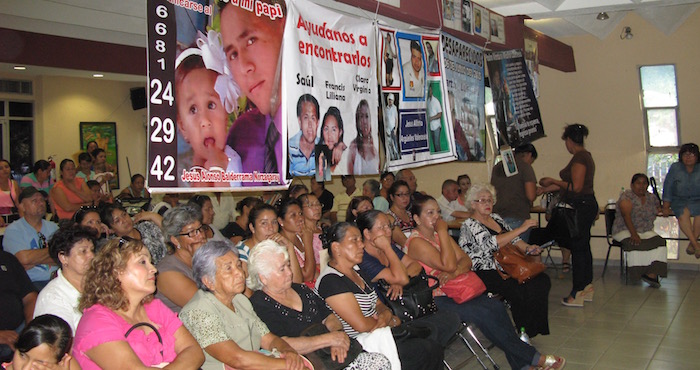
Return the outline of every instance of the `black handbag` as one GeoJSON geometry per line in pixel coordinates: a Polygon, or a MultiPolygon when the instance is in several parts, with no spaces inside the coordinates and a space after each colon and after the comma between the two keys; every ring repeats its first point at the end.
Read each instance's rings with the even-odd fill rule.
{"type": "Polygon", "coordinates": [[[569,196],[569,188],[573,189],[573,185],[569,182],[566,190],[558,203],[553,207],[550,219],[546,228],[557,238],[562,239],[574,239],[579,237],[580,233],[578,225],[577,209],[573,205],[569,196]]]}
{"type": "MultiPolygon", "coordinates": [[[[320,369],[337,370],[346,368],[350,363],[356,359],[359,354],[363,351],[363,347],[356,339],[350,338],[350,345],[344,362],[340,363],[333,360],[331,356],[331,351],[330,347],[327,347],[319,349],[304,355],[313,365],[315,369],[320,369]]],[[[301,336],[306,336],[310,337],[325,334],[330,332],[324,324],[320,323],[317,323],[310,326],[301,332],[301,336]]]]}
{"type": "Polygon", "coordinates": [[[439,286],[439,280],[435,276],[429,275],[423,271],[418,275],[410,278],[409,283],[403,287],[403,294],[395,300],[390,300],[387,292],[390,286],[385,280],[381,279],[378,281],[377,290],[383,297],[386,304],[402,322],[408,322],[427,315],[437,312],[437,307],[433,298],[433,290],[439,286]],[[430,284],[430,280],[433,280],[433,284],[430,284]]]}

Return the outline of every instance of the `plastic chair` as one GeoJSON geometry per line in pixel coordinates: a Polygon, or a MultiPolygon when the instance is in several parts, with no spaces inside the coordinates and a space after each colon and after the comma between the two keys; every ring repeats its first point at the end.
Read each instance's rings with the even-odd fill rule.
{"type": "Polygon", "coordinates": [[[605,276],[606,271],[609,259],[611,250],[614,246],[620,248],[620,268],[621,274],[625,276],[625,285],[627,282],[627,266],[623,249],[621,243],[617,241],[612,238],[612,229],[616,214],[616,209],[611,205],[607,205],[605,209],[606,238],[609,247],[607,253],[605,261],[604,268],[602,273],[601,278],[605,276]]]}

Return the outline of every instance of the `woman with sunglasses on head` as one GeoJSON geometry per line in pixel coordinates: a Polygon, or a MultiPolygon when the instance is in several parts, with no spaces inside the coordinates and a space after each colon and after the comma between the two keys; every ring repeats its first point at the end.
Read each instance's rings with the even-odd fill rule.
{"type": "Polygon", "coordinates": [[[8,370],[43,369],[54,369],[67,370],[80,368],[77,362],[70,354],[73,341],[73,332],[66,321],[56,315],[46,314],[35,317],[21,332],[15,344],[16,348],[12,362],[8,364],[2,364],[1,368],[8,370]]]}
{"type": "Polygon", "coordinates": [[[313,250],[313,236],[311,231],[304,227],[304,217],[302,213],[302,204],[296,199],[290,198],[281,201],[277,209],[278,217],[278,221],[280,228],[280,233],[293,243],[294,247],[294,254],[289,256],[295,256],[300,267],[304,283],[313,288],[318,272],[316,268],[316,261],[313,250]]]}
{"type": "Polygon", "coordinates": [[[700,258],[700,244],[697,240],[700,236],[700,185],[700,153],[697,143],[687,143],[682,145],[679,151],[679,161],[672,164],[664,181],[662,211],[664,216],[669,216],[672,210],[678,221],[680,229],[689,238],[689,244],[686,249],[687,254],[700,258]]]}
{"type": "Polygon", "coordinates": [[[154,299],[157,269],[151,264],[151,257],[146,247],[139,241],[121,238],[110,241],[94,259],[85,277],[84,288],[79,307],[83,314],[76,333],[73,354],[83,369],[143,369],[166,366],[173,369],[197,369],[204,363],[204,356],[198,344],[176,315],[158,299],[154,299]]]}
{"type": "Polygon", "coordinates": [[[213,226],[213,222],[215,215],[214,208],[210,197],[206,195],[196,194],[188,202],[188,204],[199,207],[202,215],[202,223],[205,227],[205,236],[207,240],[224,240],[226,239],[218,229],[213,226]]]}
{"type": "Polygon", "coordinates": [[[198,207],[191,205],[181,205],[167,211],[163,220],[163,230],[167,239],[174,248],[170,254],[164,257],[157,265],[159,272],[157,283],[158,291],[156,297],[172,310],[177,313],[193,297],[197,290],[192,269],[192,259],[194,254],[206,241],[205,228],[202,222],[202,214],[198,207]]]}
{"type": "Polygon", "coordinates": [[[155,212],[141,212],[137,214],[132,218],[119,204],[109,204],[104,207],[101,212],[101,217],[102,221],[109,229],[109,234],[118,237],[125,237],[137,240],[141,240],[148,248],[152,258],[153,263],[157,264],[166,255],[168,251],[163,233],[161,227],[163,218],[155,212]]]}
{"type": "Polygon", "coordinates": [[[410,210],[406,209],[411,201],[411,194],[408,184],[402,180],[394,182],[389,191],[390,201],[391,205],[387,214],[392,218],[392,241],[404,249],[406,244],[407,239],[415,226],[410,210]]]}

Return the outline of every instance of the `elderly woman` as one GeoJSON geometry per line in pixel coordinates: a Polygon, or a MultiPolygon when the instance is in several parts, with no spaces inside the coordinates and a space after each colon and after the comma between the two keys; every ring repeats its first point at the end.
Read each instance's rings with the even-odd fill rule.
{"type": "Polygon", "coordinates": [[[659,276],[667,276],[667,256],[666,241],[654,232],[654,221],[660,210],[660,205],[657,197],[647,191],[649,184],[648,177],[644,174],[638,173],[632,176],[631,189],[624,191],[617,202],[615,219],[612,228],[613,239],[621,242],[623,250],[625,250],[629,276],[636,279],[640,278],[646,283],[655,288],[660,287],[659,276]]]}
{"type": "Polygon", "coordinates": [[[205,236],[207,240],[213,239],[214,240],[224,240],[226,239],[219,230],[212,226],[215,215],[214,208],[211,199],[208,195],[197,194],[188,200],[188,204],[199,207],[202,215],[202,223],[205,227],[205,236]]]}
{"type": "Polygon", "coordinates": [[[548,314],[548,299],[551,283],[547,274],[542,273],[521,284],[515,279],[509,277],[505,279],[500,274],[504,271],[495,259],[494,255],[501,247],[510,243],[527,255],[538,255],[542,252],[538,246],[526,244],[519,236],[531,227],[537,226],[535,220],[525,220],[521,226],[514,230],[498,214],[492,213],[496,199],[495,188],[489,184],[478,183],[473,185],[467,194],[468,207],[472,214],[461,226],[459,241],[461,247],[469,256],[472,261],[472,268],[485,284],[488,291],[502,296],[510,303],[513,319],[517,328],[524,328],[531,338],[539,334],[549,335],[548,314]]]}
{"type": "Polygon", "coordinates": [[[86,183],[82,178],[76,177],[76,167],[74,162],[70,159],[64,159],[59,166],[61,178],[54,186],[50,192],[51,200],[55,208],[59,219],[71,219],[74,213],[82,206],[90,206],[95,204],[91,193],[86,183]]]}
{"type": "Polygon", "coordinates": [[[157,282],[158,292],[156,297],[172,310],[177,313],[193,297],[197,290],[192,269],[192,259],[194,254],[206,241],[201,213],[197,206],[187,205],[181,205],[166,212],[163,222],[163,229],[169,241],[174,247],[173,252],[161,260],[158,264],[159,274],[157,282]]]}
{"type": "Polygon", "coordinates": [[[221,231],[221,233],[235,244],[249,237],[250,236],[249,221],[249,217],[250,211],[258,204],[263,202],[259,198],[255,197],[247,197],[237,203],[235,208],[239,215],[236,217],[235,221],[228,224],[221,231]]]}
{"type": "Polygon", "coordinates": [[[363,183],[363,191],[362,189],[363,196],[370,198],[375,209],[384,212],[388,211],[389,207],[389,202],[381,194],[380,186],[380,182],[374,179],[369,179],[363,183]]]}
{"type": "Polygon", "coordinates": [[[296,199],[290,198],[281,201],[277,209],[278,217],[278,223],[280,227],[280,232],[284,237],[292,242],[294,246],[294,254],[298,262],[304,282],[313,288],[318,273],[317,266],[313,251],[313,236],[311,232],[304,227],[304,218],[302,212],[302,204],[296,199]]]}
{"type": "Polygon", "coordinates": [[[355,112],[357,136],[351,143],[349,148],[348,167],[348,174],[360,175],[371,174],[376,174],[379,168],[379,160],[378,151],[373,142],[372,128],[370,116],[370,109],[368,101],[363,98],[358,105],[355,112]]]}
{"type": "Polygon", "coordinates": [[[152,258],[153,264],[158,264],[168,251],[163,234],[161,230],[162,221],[162,217],[156,213],[150,212],[141,212],[135,215],[132,219],[119,204],[109,204],[102,209],[101,214],[102,221],[109,229],[109,233],[117,237],[125,237],[137,240],[141,240],[147,247],[152,258]]]}
{"type": "MultiPolygon", "coordinates": [[[[559,369],[563,368],[566,362],[564,358],[551,355],[542,355],[533,347],[520,340],[517,335],[503,304],[498,300],[489,298],[485,293],[462,303],[457,303],[440,289],[436,289],[433,294],[438,310],[458,313],[463,322],[475,324],[492,343],[503,351],[512,369],[532,368],[559,369]]],[[[421,263],[428,273],[438,277],[442,286],[452,279],[472,269],[472,262],[468,255],[463,251],[449,235],[447,224],[440,216],[440,209],[435,199],[429,195],[415,199],[413,205],[413,216],[417,226],[407,242],[407,254],[421,263]]]]}
{"type": "Polygon", "coordinates": [[[663,216],[669,216],[672,210],[678,221],[680,229],[689,238],[689,244],[685,252],[700,259],[700,244],[697,240],[700,236],[700,213],[700,170],[700,152],[697,144],[689,143],[682,145],[679,151],[679,161],[672,165],[664,181],[663,198],[663,216]]]}
{"type": "Polygon", "coordinates": [[[83,314],[78,309],[78,301],[83,289],[83,279],[94,256],[94,241],[95,233],[93,229],[78,225],[58,229],[51,237],[49,241],[49,254],[59,267],[57,277],[51,280],[47,286],[39,293],[34,312],[34,317],[45,314],[52,314],[60,317],[68,323],[74,332],[83,314]]]}
{"type": "Polygon", "coordinates": [[[61,318],[54,315],[47,314],[36,317],[22,330],[15,344],[16,349],[12,363],[1,366],[7,370],[44,369],[55,369],[68,370],[80,367],[70,354],[73,339],[71,327],[61,318]]]}
{"type": "MultiPolygon", "coordinates": [[[[372,286],[367,283],[370,279],[360,270],[355,270],[355,266],[362,262],[364,246],[360,230],[351,223],[341,222],[330,227],[324,234],[324,246],[328,251],[330,259],[328,266],[322,272],[317,282],[318,292],[340,319],[344,330],[352,339],[363,333],[368,333],[387,326],[394,327],[401,325],[401,320],[392,314],[391,310],[380,301],[372,286]]],[[[443,369],[443,348],[436,342],[427,338],[409,337],[396,343],[402,369],[443,369]]]]}
{"type": "Polygon", "coordinates": [[[411,213],[407,208],[411,200],[411,193],[408,185],[404,180],[400,180],[393,183],[389,191],[391,205],[387,213],[392,219],[392,240],[403,249],[405,246],[407,238],[411,233],[415,226],[411,213]]]}
{"type": "Polygon", "coordinates": [[[205,353],[206,360],[201,369],[206,370],[221,369],[225,366],[240,369],[304,369],[303,360],[289,344],[271,332],[256,314],[248,298],[242,294],[245,288],[246,275],[236,249],[230,241],[209,241],[195,253],[193,260],[193,272],[199,289],[191,300],[183,307],[180,316],[186,327],[190,330],[205,353]],[[277,356],[271,357],[261,354],[260,349],[276,352],[277,356]]]}
{"type": "Polygon", "coordinates": [[[200,367],[205,360],[201,350],[192,336],[173,312],[160,301],[153,298],[156,288],[156,268],[152,265],[149,251],[141,241],[121,238],[110,241],[94,259],[84,279],[84,287],[79,307],[83,315],[76,332],[73,353],[83,370],[100,369],[142,369],[169,364],[171,368],[192,369],[200,367]]]}
{"type": "Polygon", "coordinates": [[[329,348],[333,361],[349,364],[345,369],[390,369],[390,364],[387,358],[380,354],[363,352],[353,359],[346,359],[351,339],[342,330],[342,324],[325,303],[314,291],[305,285],[292,283],[288,252],[285,248],[272,241],[268,240],[258,244],[250,255],[249,266],[249,287],[255,291],[250,300],[257,314],[273,333],[284,339],[299,353],[304,354],[324,348],[329,348]],[[329,333],[313,336],[303,336],[302,332],[313,324],[324,324],[329,333]]]}

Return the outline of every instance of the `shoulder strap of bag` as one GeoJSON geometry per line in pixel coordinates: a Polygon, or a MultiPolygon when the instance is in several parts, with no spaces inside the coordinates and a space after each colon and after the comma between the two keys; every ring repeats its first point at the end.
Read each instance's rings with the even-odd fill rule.
{"type": "MultiPolygon", "coordinates": [[[[159,332],[156,327],[149,323],[143,322],[139,322],[130,327],[126,332],[124,336],[126,339],[132,331],[137,328],[142,326],[146,326],[152,329],[155,333],[157,337],[160,344],[162,345],[163,343],[162,338],[159,332]]],[[[160,353],[162,357],[163,355],[163,351],[161,349],[160,353]]]]}

